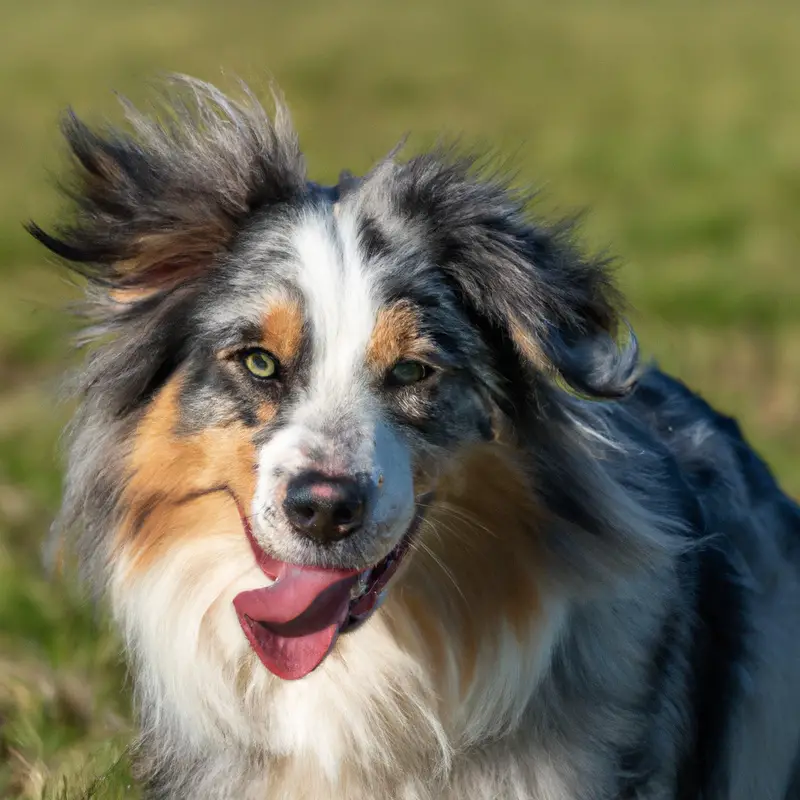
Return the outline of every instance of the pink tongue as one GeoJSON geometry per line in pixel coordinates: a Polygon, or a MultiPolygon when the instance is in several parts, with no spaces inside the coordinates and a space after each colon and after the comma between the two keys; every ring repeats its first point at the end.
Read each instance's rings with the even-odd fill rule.
{"type": "Polygon", "coordinates": [[[245,634],[264,665],[277,676],[286,679],[299,679],[310,673],[320,664],[333,646],[340,627],[347,619],[351,590],[358,579],[359,571],[312,568],[281,563],[274,583],[268,587],[240,593],[233,601],[245,634]]]}

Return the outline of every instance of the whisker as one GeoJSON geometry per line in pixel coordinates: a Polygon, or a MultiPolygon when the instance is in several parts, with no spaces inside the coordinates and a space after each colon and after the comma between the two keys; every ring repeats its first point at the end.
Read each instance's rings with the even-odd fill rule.
{"type": "MultiPolygon", "coordinates": [[[[459,506],[449,503],[446,501],[442,501],[434,505],[427,506],[427,508],[439,508],[448,513],[458,518],[462,521],[474,526],[493,538],[500,538],[499,534],[488,527],[475,516],[459,506]]],[[[442,520],[437,520],[437,524],[441,524],[442,520]]]]}
{"type": "Polygon", "coordinates": [[[474,544],[474,537],[469,536],[463,529],[453,526],[445,521],[440,520],[435,523],[428,521],[428,529],[440,541],[444,541],[443,533],[447,533],[457,541],[466,545],[470,545],[474,544]]]}
{"type": "Polygon", "coordinates": [[[452,573],[436,554],[422,540],[417,540],[411,544],[415,550],[421,550],[433,560],[441,569],[453,585],[466,604],[467,599],[452,573]]]}

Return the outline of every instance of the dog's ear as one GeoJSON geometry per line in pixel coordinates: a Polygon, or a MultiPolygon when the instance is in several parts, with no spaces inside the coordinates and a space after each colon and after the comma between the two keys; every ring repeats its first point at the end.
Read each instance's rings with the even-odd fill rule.
{"type": "Polygon", "coordinates": [[[609,260],[584,258],[573,244],[570,224],[540,228],[529,221],[524,199],[515,195],[499,177],[484,178],[476,171],[475,160],[438,153],[418,157],[399,167],[395,174],[399,209],[424,226],[425,240],[432,243],[432,255],[471,312],[494,331],[493,339],[510,343],[525,366],[560,379],[577,392],[596,399],[625,396],[632,388],[638,363],[638,348],[634,335],[620,316],[621,298],[611,280],[609,260]]]}
{"type": "Polygon", "coordinates": [[[305,189],[305,167],[288,115],[279,100],[273,121],[248,92],[243,102],[234,102],[213,87],[183,76],[173,80],[154,116],[145,116],[124,102],[131,130],[91,130],[70,112],[61,125],[74,161],[73,181],[63,189],[74,204],[74,218],[51,235],[32,222],[28,227],[33,236],[100,287],[105,288],[112,299],[127,303],[172,290],[206,270],[229,243],[239,224],[258,207],[287,200],[305,189]]]}

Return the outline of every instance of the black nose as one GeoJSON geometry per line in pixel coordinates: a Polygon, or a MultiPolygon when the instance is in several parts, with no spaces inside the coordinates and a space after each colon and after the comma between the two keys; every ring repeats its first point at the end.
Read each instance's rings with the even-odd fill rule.
{"type": "Polygon", "coordinates": [[[283,507],[290,524],[299,532],[322,543],[333,542],[352,534],[362,526],[367,499],[366,486],[355,479],[346,477],[328,477],[316,472],[308,472],[293,478],[288,485],[283,507]]]}

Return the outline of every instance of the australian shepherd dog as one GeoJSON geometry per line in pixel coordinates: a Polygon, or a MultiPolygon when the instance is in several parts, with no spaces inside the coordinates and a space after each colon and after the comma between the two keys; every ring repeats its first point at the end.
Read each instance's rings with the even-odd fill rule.
{"type": "Polygon", "coordinates": [[[65,491],[55,540],[75,554],[94,593],[107,596],[133,672],[140,729],[135,765],[148,797],[253,800],[673,800],[796,800],[800,791],[800,508],[785,495],[732,421],[656,367],[642,367],[606,260],[580,254],[568,225],[533,221],[525,198],[479,160],[447,148],[402,160],[394,152],[361,178],[346,172],[334,187],[312,183],[281,99],[268,114],[245,88],[236,100],[197,80],[177,78],[148,115],[127,106],[128,127],[95,129],[68,114],[63,127],[73,158],[70,216],[51,233],[31,223],[32,234],[85,278],[90,354],[77,376],[78,407],[70,429],[65,491]]]}

